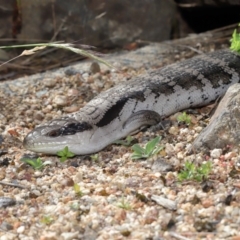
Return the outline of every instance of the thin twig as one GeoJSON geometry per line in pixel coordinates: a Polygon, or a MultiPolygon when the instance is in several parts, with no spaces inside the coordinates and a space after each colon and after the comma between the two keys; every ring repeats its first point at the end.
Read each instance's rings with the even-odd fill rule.
{"type": "Polygon", "coordinates": [[[190,240],[190,239],[183,236],[175,232],[169,232],[170,235],[175,238],[181,240],[190,240]]]}
{"type": "Polygon", "coordinates": [[[28,187],[23,186],[23,185],[11,183],[0,181],[0,184],[3,185],[9,186],[16,187],[24,189],[28,187]]]}
{"type": "Polygon", "coordinates": [[[65,23],[66,23],[67,18],[65,17],[61,22],[61,23],[57,30],[54,31],[54,34],[50,41],[51,42],[55,41],[56,38],[59,33],[63,28],[65,23]]]}

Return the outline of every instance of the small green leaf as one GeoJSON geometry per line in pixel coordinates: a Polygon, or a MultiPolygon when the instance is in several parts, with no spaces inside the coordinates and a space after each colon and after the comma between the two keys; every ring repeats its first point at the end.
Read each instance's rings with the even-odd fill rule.
{"type": "Polygon", "coordinates": [[[153,150],[152,155],[158,154],[159,152],[163,150],[164,147],[162,146],[158,146],[160,147],[157,147],[153,150]]]}
{"type": "Polygon", "coordinates": [[[36,170],[41,170],[45,167],[43,166],[50,165],[51,163],[50,161],[46,161],[44,162],[39,158],[36,159],[22,158],[21,161],[29,165],[35,169],[36,170]]]}
{"type": "Polygon", "coordinates": [[[76,195],[80,197],[84,195],[83,194],[81,190],[79,185],[75,183],[74,182],[74,186],[73,187],[76,195]]]}
{"type": "Polygon", "coordinates": [[[141,148],[139,144],[134,144],[132,147],[132,149],[135,153],[139,154],[143,154],[144,153],[144,149],[142,147],[141,148]]]}
{"type": "Polygon", "coordinates": [[[181,113],[180,116],[179,114],[177,118],[178,122],[182,122],[187,124],[188,126],[191,122],[191,117],[185,112],[181,113]]]}
{"type": "Polygon", "coordinates": [[[235,29],[232,35],[232,39],[230,40],[231,44],[230,49],[237,52],[240,52],[240,34],[236,32],[238,31],[235,29]]]}
{"type": "Polygon", "coordinates": [[[99,154],[94,154],[90,156],[91,160],[96,161],[98,161],[99,156],[97,155],[99,154]]]}
{"type": "Polygon", "coordinates": [[[157,145],[161,139],[161,136],[158,136],[147,143],[143,149],[139,144],[135,144],[132,146],[132,150],[134,151],[131,157],[133,159],[137,159],[148,158],[153,155],[156,154],[163,149],[163,146],[157,146],[157,145]]]}
{"type": "Polygon", "coordinates": [[[50,216],[43,216],[41,220],[39,221],[44,224],[49,225],[54,221],[52,217],[50,216]]]}
{"type": "Polygon", "coordinates": [[[125,200],[123,196],[121,200],[117,205],[118,207],[123,209],[126,210],[131,210],[132,208],[131,204],[127,201],[126,202],[126,198],[125,200]]]}
{"type": "Polygon", "coordinates": [[[61,157],[60,158],[60,162],[63,162],[67,160],[67,159],[75,156],[75,154],[70,151],[69,150],[67,145],[63,150],[57,152],[57,156],[61,157]]]}
{"type": "Polygon", "coordinates": [[[131,158],[135,160],[144,158],[142,154],[132,154],[131,158]]]}
{"type": "Polygon", "coordinates": [[[179,182],[180,181],[186,180],[190,180],[203,181],[205,177],[206,179],[210,173],[212,169],[211,162],[209,162],[202,164],[198,167],[195,166],[194,163],[192,163],[188,161],[186,161],[184,168],[178,175],[179,182]]]}
{"type": "Polygon", "coordinates": [[[156,146],[159,142],[161,138],[160,136],[159,136],[155,138],[150,141],[146,144],[145,151],[146,155],[150,155],[153,151],[156,146]]]}

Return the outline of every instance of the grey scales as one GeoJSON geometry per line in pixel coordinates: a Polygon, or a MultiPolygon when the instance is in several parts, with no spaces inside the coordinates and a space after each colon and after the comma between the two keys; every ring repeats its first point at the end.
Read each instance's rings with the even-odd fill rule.
{"type": "Polygon", "coordinates": [[[30,132],[25,138],[23,144],[26,149],[36,152],[51,154],[55,154],[67,145],[70,151],[78,155],[90,154],[101,150],[108,145],[119,139],[136,132],[140,130],[145,126],[157,124],[164,118],[183,109],[205,105],[216,99],[224,94],[230,85],[239,82],[240,78],[240,55],[229,50],[221,50],[210,53],[199,55],[193,58],[175,63],[159,69],[153,70],[148,73],[122,83],[101,93],[93,99],[77,112],[73,113],[40,125],[30,132]]]}

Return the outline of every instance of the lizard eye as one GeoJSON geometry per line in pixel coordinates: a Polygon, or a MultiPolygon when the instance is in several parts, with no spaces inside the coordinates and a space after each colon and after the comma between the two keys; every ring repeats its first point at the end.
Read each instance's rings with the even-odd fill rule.
{"type": "Polygon", "coordinates": [[[61,135],[61,133],[60,129],[55,129],[57,130],[53,130],[47,133],[47,136],[52,137],[57,137],[61,135]]]}

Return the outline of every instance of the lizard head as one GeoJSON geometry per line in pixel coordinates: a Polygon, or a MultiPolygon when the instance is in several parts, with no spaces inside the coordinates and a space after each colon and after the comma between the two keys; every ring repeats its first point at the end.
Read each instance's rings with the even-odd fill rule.
{"type": "Polygon", "coordinates": [[[30,132],[25,138],[23,142],[23,146],[27,149],[36,152],[51,154],[55,154],[59,151],[63,150],[67,146],[72,153],[79,154],[87,154],[93,152],[92,146],[89,142],[94,131],[94,126],[84,121],[79,122],[72,118],[68,117],[64,117],[59,119],[56,119],[46,124],[41,125],[30,132]]]}

